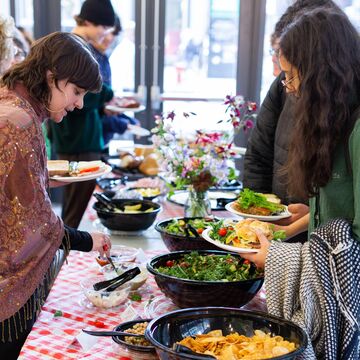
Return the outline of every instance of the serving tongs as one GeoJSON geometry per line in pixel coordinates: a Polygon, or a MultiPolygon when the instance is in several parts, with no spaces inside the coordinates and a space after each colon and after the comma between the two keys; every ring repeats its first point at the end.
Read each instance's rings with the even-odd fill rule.
{"type": "Polygon", "coordinates": [[[185,223],[185,225],[183,227],[185,234],[188,237],[192,237],[201,238],[200,234],[197,231],[192,225],[187,222],[191,219],[184,219],[185,223]]]}
{"type": "Polygon", "coordinates": [[[202,354],[195,352],[186,346],[179,344],[175,344],[173,348],[175,352],[181,354],[192,355],[192,359],[196,360],[215,359],[217,358],[211,355],[203,354],[202,354]]]}
{"type": "Polygon", "coordinates": [[[105,195],[101,193],[94,193],[93,196],[109,210],[111,211],[115,211],[118,209],[116,205],[113,203],[112,202],[110,198],[109,198],[105,195]]]}
{"type": "Polygon", "coordinates": [[[188,223],[186,223],[185,228],[185,232],[187,236],[191,237],[191,236],[190,232],[191,233],[197,238],[201,237],[197,231],[193,226],[188,223]]]}
{"type": "Polygon", "coordinates": [[[126,271],[120,275],[112,279],[104,281],[99,282],[94,284],[93,287],[95,291],[100,291],[98,290],[106,289],[105,291],[109,292],[113,291],[118,288],[118,287],[131,280],[135,277],[141,272],[139,268],[140,267],[135,267],[126,271]]]}

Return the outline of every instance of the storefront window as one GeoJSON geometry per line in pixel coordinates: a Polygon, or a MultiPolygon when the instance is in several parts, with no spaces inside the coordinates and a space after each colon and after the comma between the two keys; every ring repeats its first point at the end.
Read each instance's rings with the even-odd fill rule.
{"type": "Polygon", "coordinates": [[[16,17],[15,21],[17,26],[21,26],[22,27],[33,37],[34,18],[33,7],[33,0],[16,0],[15,5],[16,17]]]}
{"type": "Polygon", "coordinates": [[[168,0],[166,4],[165,37],[164,94],[178,93],[196,96],[223,97],[226,93],[235,92],[236,84],[237,50],[239,18],[239,0],[168,0]]]}
{"type": "Polygon", "coordinates": [[[5,0],[3,1],[2,2],[2,11],[1,11],[4,16],[8,16],[12,15],[10,13],[10,0],[5,0]]]}

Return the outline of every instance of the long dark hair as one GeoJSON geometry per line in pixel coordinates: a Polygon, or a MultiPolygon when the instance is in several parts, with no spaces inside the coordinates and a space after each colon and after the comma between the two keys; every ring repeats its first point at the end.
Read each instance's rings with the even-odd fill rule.
{"type": "Polygon", "coordinates": [[[287,28],[281,37],[280,44],[281,53],[289,63],[298,69],[300,82],[300,87],[295,109],[295,116],[296,122],[290,147],[287,168],[290,194],[306,198],[316,195],[317,189],[326,185],[331,177],[332,170],[336,147],[341,143],[345,146],[345,154],[348,154],[348,140],[355,121],[352,114],[359,105],[360,56],[360,39],[356,30],[345,15],[338,11],[319,9],[305,14],[287,28]]]}
{"type": "Polygon", "coordinates": [[[10,68],[3,76],[1,80],[1,84],[13,89],[17,82],[22,82],[33,98],[47,105],[50,100],[51,93],[47,79],[47,71],[51,70],[56,87],[59,80],[67,80],[81,88],[92,92],[96,92],[100,91],[102,84],[101,76],[99,72],[99,66],[87,45],[81,38],[74,34],[61,32],[55,32],[36,41],[32,47],[28,56],[21,62],[10,68]]]}
{"type": "Polygon", "coordinates": [[[290,24],[298,17],[303,13],[308,12],[317,8],[321,7],[326,8],[330,8],[341,12],[342,11],[334,1],[330,0],[297,0],[290,6],[286,10],[275,25],[273,34],[271,35],[273,43],[281,36],[285,28],[290,24]]]}

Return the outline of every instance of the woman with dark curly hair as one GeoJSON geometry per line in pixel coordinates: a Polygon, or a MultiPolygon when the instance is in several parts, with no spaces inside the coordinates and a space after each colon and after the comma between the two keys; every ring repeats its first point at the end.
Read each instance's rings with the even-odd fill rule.
{"type": "MultiPolygon", "coordinates": [[[[285,170],[289,180],[288,186],[292,194],[303,199],[310,199],[310,214],[287,226],[282,227],[290,237],[309,227],[310,232],[331,219],[342,217],[352,221],[352,229],[355,237],[360,240],[360,175],[360,168],[357,160],[360,154],[360,131],[359,111],[360,101],[360,39],[356,30],[344,14],[328,10],[318,10],[306,14],[292,24],[282,36],[280,42],[280,62],[286,78],[283,83],[287,93],[295,97],[295,127],[291,141],[288,162],[285,170]]],[[[259,265],[264,265],[264,258],[259,265]]]]}
{"type": "Polygon", "coordinates": [[[0,96],[0,281],[0,356],[5,359],[16,359],[44,301],[62,261],[60,246],[66,255],[70,249],[85,251],[97,250],[103,255],[105,248],[111,249],[109,236],[99,233],[87,233],[67,227],[53,211],[47,190],[50,185],[46,166],[47,160],[41,126],[45,118],[51,117],[53,122],[61,122],[66,113],[83,107],[83,98],[88,91],[95,92],[99,91],[102,83],[98,65],[86,43],[79,37],[73,34],[57,32],[40,39],[33,45],[27,58],[6,71],[1,79],[0,96]]]}
{"type": "Polygon", "coordinates": [[[288,186],[292,195],[305,199],[309,198],[310,213],[287,226],[281,227],[289,237],[309,228],[310,240],[304,244],[270,243],[262,234],[257,233],[262,246],[257,254],[241,254],[265,270],[268,312],[296,321],[306,329],[313,346],[304,358],[309,359],[325,354],[325,359],[359,359],[360,271],[360,100],[360,37],[346,15],[338,11],[321,9],[306,13],[288,27],[281,37],[279,60],[286,79],[282,82],[288,94],[295,99],[295,126],[291,140],[288,161],[285,169],[289,182],[288,186]]]}

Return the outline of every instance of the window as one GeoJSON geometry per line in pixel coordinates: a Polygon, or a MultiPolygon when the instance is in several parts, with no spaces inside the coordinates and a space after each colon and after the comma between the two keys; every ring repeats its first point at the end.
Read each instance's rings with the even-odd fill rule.
{"type": "Polygon", "coordinates": [[[33,0],[16,0],[15,5],[15,10],[16,14],[15,21],[17,26],[21,26],[33,36],[34,32],[34,21],[33,4],[33,0]]]}
{"type": "Polygon", "coordinates": [[[264,46],[263,55],[262,76],[261,91],[260,98],[262,103],[274,79],[272,57],[269,51],[271,49],[270,40],[271,34],[273,33],[275,25],[281,16],[286,10],[294,1],[290,0],[267,0],[266,5],[266,21],[265,25],[264,46]]]}
{"type": "Polygon", "coordinates": [[[165,38],[164,93],[179,93],[204,97],[224,97],[224,93],[235,92],[236,84],[237,50],[239,18],[239,0],[170,0],[166,2],[165,38]]]}
{"type": "Polygon", "coordinates": [[[1,11],[4,16],[9,16],[11,15],[10,10],[10,0],[3,0],[2,3],[2,9],[1,11]]]}

